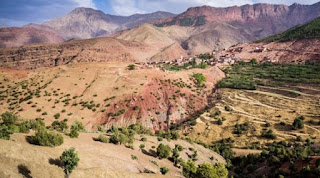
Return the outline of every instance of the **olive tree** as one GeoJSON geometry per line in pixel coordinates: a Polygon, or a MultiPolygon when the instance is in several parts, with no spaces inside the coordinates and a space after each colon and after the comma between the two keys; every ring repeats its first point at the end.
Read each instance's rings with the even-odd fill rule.
{"type": "Polygon", "coordinates": [[[75,152],[75,148],[72,148],[65,150],[60,157],[60,160],[64,169],[65,175],[66,178],[70,178],[69,177],[72,172],[78,165],[79,160],[80,160],[76,151],[75,152]]]}

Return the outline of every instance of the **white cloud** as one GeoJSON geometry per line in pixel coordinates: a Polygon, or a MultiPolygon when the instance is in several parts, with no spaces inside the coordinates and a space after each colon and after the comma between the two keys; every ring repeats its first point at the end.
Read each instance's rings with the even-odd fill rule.
{"type": "Polygon", "coordinates": [[[136,7],[136,1],[134,0],[110,0],[111,5],[114,12],[118,15],[131,15],[137,13],[146,13],[145,11],[136,7]]]}
{"type": "Polygon", "coordinates": [[[96,5],[95,4],[93,1],[94,0],[70,0],[73,2],[76,4],[77,4],[78,7],[87,7],[97,9],[96,5]]]}

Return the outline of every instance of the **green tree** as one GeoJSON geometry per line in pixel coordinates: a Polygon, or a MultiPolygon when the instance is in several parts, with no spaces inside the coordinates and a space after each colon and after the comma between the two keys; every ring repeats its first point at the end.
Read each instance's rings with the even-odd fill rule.
{"type": "Polygon", "coordinates": [[[0,127],[0,139],[2,139],[9,140],[12,133],[13,135],[13,132],[7,127],[9,126],[3,125],[1,126],[0,127]]]}
{"type": "Polygon", "coordinates": [[[177,167],[178,162],[179,164],[179,159],[180,155],[178,147],[176,146],[172,151],[172,159],[175,167],[176,165],[177,167]]]}
{"type": "Polygon", "coordinates": [[[14,124],[15,124],[18,119],[18,116],[11,112],[6,111],[5,113],[1,114],[1,119],[3,124],[8,126],[14,124]]]}
{"type": "Polygon", "coordinates": [[[170,156],[171,149],[170,146],[166,145],[165,145],[161,143],[161,144],[158,145],[157,150],[157,155],[160,159],[167,158],[170,156]]]}
{"type": "Polygon", "coordinates": [[[181,166],[182,164],[182,168],[183,174],[186,178],[191,178],[195,177],[197,170],[197,168],[195,164],[192,160],[188,160],[187,162],[182,162],[181,166]]]}
{"type": "Polygon", "coordinates": [[[72,172],[78,165],[79,160],[80,160],[77,153],[74,148],[70,148],[72,149],[65,150],[60,157],[60,160],[64,169],[65,174],[67,178],[69,178],[72,172]]]}
{"type": "Polygon", "coordinates": [[[129,142],[129,140],[128,136],[122,133],[120,133],[119,136],[119,141],[120,145],[123,144],[125,144],[129,142]]]}
{"type": "Polygon", "coordinates": [[[226,178],[228,175],[228,171],[223,164],[219,164],[213,165],[209,163],[202,163],[202,164],[198,166],[197,170],[196,175],[197,178],[226,178]]]}

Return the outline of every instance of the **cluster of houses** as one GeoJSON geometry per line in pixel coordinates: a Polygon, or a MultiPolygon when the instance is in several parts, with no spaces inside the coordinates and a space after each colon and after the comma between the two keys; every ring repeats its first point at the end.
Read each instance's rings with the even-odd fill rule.
{"type": "MultiPolygon", "coordinates": [[[[225,49],[222,51],[217,52],[215,51],[205,54],[208,56],[212,56],[212,58],[206,58],[204,59],[197,56],[186,58],[182,56],[180,58],[170,61],[163,61],[165,60],[159,61],[140,62],[136,62],[137,65],[143,66],[149,68],[156,68],[160,66],[158,65],[172,65],[181,66],[185,64],[189,64],[194,63],[197,65],[202,64],[200,63],[204,62],[208,65],[213,66],[217,64],[221,64],[230,65],[235,63],[240,60],[237,58],[235,54],[243,52],[243,47],[236,47],[234,48],[225,49]]],[[[256,46],[258,47],[254,47],[250,53],[260,53],[272,50],[262,46],[256,46]]],[[[269,62],[276,62],[272,60],[270,60],[272,59],[265,58],[264,61],[269,62]]]]}
{"type": "Polygon", "coordinates": [[[204,59],[200,58],[197,56],[186,58],[185,58],[181,56],[180,58],[170,61],[159,61],[141,62],[136,62],[135,64],[137,65],[144,66],[148,68],[154,68],[160,65],[171,65],[182,66],[182,65],[194,63],[195,65],[199,65],[204,62],[205,63],[208,65],[213,66],[219,63],[226,64],[233,64],[238,60],[233,56],[223,56],[215,57],[215,52],[210,53],[212,54],[207,54],[213,56],[213,57],[208,59],[204,59]]]}

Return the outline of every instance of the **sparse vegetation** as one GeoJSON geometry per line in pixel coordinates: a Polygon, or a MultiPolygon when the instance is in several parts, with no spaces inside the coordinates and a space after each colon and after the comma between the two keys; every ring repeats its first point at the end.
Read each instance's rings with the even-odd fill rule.
{"type": "Polygon", "coordinates": [[[280,42],[290,41],[296,39],[305,39],[316,38],[320,38],[320,18],[317,18],[312,21],[306,24],[296,27],[294,27],[282,33],[272,36],[268,37],[258,41],[256,42],[263,42],[282,41],[280,42]]]}

